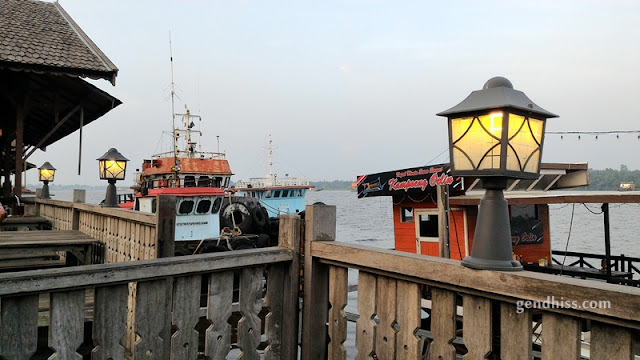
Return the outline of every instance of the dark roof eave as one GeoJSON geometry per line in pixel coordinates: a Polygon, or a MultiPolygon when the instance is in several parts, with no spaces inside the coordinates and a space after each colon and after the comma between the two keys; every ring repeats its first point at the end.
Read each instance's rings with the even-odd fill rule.
{"type": "Polygon", "coordinates": [[[9,70],[19,72],[17,71],[32,72],[38,74],[42,74],[65,75],[73,77],[90,78],[95,80],[102,79],[109,81],[114,87],[118,71],[119,70],[111,71],[99,71],[86,69],[63,67],[48,66],[44,65],[23,63],[0,61],[0,69],[4,68],[9,70]]]}

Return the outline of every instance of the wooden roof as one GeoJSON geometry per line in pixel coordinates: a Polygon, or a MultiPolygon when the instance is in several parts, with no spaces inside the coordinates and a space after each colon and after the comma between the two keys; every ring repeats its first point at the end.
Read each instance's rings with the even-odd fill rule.
{"type": "Polygon", "coordinates": [[[3,0],[0,9],[0,18],[2,22],[0,29],[0,68],[6,68],[16,71],[31,71],[61,74],[107,80],[114,84],[118,69],[81,29],[58,3],[28,0],[3,0]]]}
{"type": "MultiPolygon", "coordinates": [[[[505,197],[509,204],[556,204],[579,203],[640,203],[640,191],[551,191],[547,192],[505,192],[505,197]]],[[[478,205],[484,194],[484,191],[476,191],[462,196],[450,197],[449,201],[451,205],[478,205]]]]}

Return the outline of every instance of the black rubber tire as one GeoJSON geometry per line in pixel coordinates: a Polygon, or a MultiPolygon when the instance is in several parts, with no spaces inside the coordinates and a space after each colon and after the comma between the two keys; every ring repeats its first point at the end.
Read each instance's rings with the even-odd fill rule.
{"type": "Polygon", "coordinates": [[[231,238],[230,243],[233,250],[253,249],[256,248],[256,244],[250,239],[246,237],[242,236],[238,236],[240,237],[235,237],[231,238]]]}
{"type": "Polygon", "coordinates": [[[231,230],[234,227],[232,217],[235,213],[236,218],[235,225],[241,230],[243,234],[248,234],[252,232],[253,220],[250,212],[246,205],[239,202],[235,202],[229,205],[224,206],[220,213],[220,219],[222,227],[229,227],[231,230]]]}
{"type": "Polygon", "coordinates": [[[259,204],[255,204],[250,208],[250,212],[252,217],[256,232],[262,231],[268,223],[268,214],[265,214],[263,207],[259,204]]]}

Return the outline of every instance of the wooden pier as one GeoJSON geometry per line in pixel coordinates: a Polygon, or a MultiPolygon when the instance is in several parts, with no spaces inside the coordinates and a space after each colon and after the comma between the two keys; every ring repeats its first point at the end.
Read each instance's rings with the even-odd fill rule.
{"type": "Polygon", "coordinates": [[[279,247],[190,256],[136,260],[147,255],[157,257],[159,247],[155,216],[134,217],[129,211],[102,209],[83,204],[45,201],[39,203],[40,215],[50,218],[56,229],[74,227],[107,245],[106,264],[0,274],[0,357],[8,359],[29,359],[44,347],[52,349],[59,359],[79,358],[76,352],[84,343],[89,350],[81,355],[88,359],[225,359],[230,356],[252,359],[347,359],[345,344],[350,334],[357,350],[356,359],[494,359],[584,359],[584,338],[589,338],[589,359],[634,359],[640,326],[640,288],[525,271],[516,273],[472,270],[461,266],[458,261],[335,242],[335,206],[308,205],[304,222],[297,216],[281,217],[279,247]],[[354,335],[347,331],[348,269],[358,270],[357,316],[354,335]],[[48,337],[38,336],[38,298],[46,295],[50,300],[48,337]],[[86,292],[95,293],[89,336],[85,327],[86,292]],[[573,301],[579,306],[542,306],[551,297],[560,302],[573,301]],[[302,310],[298,308],[301,267],[304,271],[302,310]],[[534,329],[543,341],[534,342],[534,329]],[[298,314],[302,314],[302,325],[299,329],[298,314]],[[540,308],[532,308],[535,301],[540,308]]]}

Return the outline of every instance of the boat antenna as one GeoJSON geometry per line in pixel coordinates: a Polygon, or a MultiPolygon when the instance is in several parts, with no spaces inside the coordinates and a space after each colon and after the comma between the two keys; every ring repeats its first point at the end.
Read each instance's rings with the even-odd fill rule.
{"type": "Polygon", "coordinates": [[[273,151],[271,134],[269,134],[268,142],[269,166],[269,175],[273,183],[273,186],[275,186],[275,180],[273,170],[273,151]]]}
{"type": "Polygon", "coordinates": [[[172,45],[171,36],[171,32],[169,32],[170,57],[171,75],[171,82],[170,86],[171,90],[171,102],[172,124],[173,148],[174,164],[173,169],[172,167],[174,184],[178,184],[178,161],[177,157],[178,153],[178,138],[176,130],[175,121],[174,99],[175,95],[174,71],[173,66],[172,45]]]}

